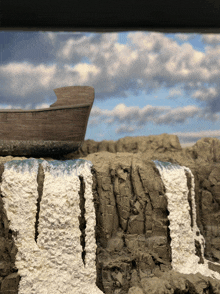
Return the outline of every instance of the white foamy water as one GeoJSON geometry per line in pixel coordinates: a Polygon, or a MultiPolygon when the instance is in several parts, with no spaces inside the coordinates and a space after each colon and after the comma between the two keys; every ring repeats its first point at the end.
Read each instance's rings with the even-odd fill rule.
{"type": "Polygon", "coordinates": [[[53,161],[50,162],[32,159],[20,161],[13,161],[5,163],[5,169],[2,178],[2,183],[1,188],[4,204],[10,224],[10,229],[18,233],[14,240],[18,250],[16,257],[16,266],[21,277],[19,285],[19,294],[64,294],[85,294],[89,293],[100,294],[103,292],[96,287],[96,251],[95,228],[95,212],[92,191],[92,184],[91,163],[85,160],[53,161]],[[79,196],[80,184],[79,176],[82,176],[85,183],[85,218],[86,222],[85,239],[85,266],[82,259],[82,248],[80,241],[79,217],[81,213],[79,204],[80,200],[79,196]],[[35,240],[35,226],[37,207],[38,192],[37,175],[40,161],[42,164],[45,175],[42,198],[40,204],[40,210],[37,243],[35,240]]]}
{"type": "Polygon", "coordinates": [[[172,164],[167,162],[155,161],[154,162],[160,174],[166,189],[166,194],[168,205],[168,209],[169,213],[168,218],[170,222],[169,228],[170,230],[171,243],[172,261],[172,265],[173,269],[181,273],[190,274],[200,273],[205,276],[209,276],[220,280],[220,274],[208,268],[208,262],[204,257],[205,238],[201,234],[197,225],[196,220],[195,188],[194,177],[190,169],[184,166],[180,166],[177,164],[172,164]],[[187,179],[185,171],[189,172],[191,176],[191,184],[192,212],[193,224],[191,228],[190,206],[188,200],[188,194],[187,179]],[[195,240],[196,240],[200,243],[202,256],[204,260],[204,264],[199,263],[200,258],[196,255],[195,240]]]}

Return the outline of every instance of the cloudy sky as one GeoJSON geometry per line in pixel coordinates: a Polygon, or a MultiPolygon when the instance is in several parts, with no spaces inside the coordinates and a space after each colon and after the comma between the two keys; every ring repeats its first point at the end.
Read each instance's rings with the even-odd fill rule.
{"type": "Polygon", "coordinates": [[[56,99],[53,89],[65,86],[86,85],[95,87],[95,99],[89,121],[85,139],[92,139],[97,141],[108,140],[115,140],[127,136],[140,136],[155,135],[163,133],[177,134],[183,147],[189,145],[204,137],[216,137],[220,139],[220,34],[168,34],[152,32],[95,33],[61,32],[38,32],[0,31],[0,88],[0,108],[24,108],[29,109],[49,107],[56,99]]]}

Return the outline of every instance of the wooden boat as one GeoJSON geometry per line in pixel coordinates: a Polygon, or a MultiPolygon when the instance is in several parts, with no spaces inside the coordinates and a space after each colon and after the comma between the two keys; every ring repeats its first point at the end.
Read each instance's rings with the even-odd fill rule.
{"type": "Polygon", "coordinates": [[[88,121],[94,98],[94,88],[87,86],[71,86],[54,89],[54,91],[57,97],[57,101],[48,108],[29,110],[11,109],[13,110],[0,110],[0,155],[4,156],[9,155],[15,156],[38,157],[58,157],[68,153],[76,151],[81,145],[84,140],[88,121]]]}

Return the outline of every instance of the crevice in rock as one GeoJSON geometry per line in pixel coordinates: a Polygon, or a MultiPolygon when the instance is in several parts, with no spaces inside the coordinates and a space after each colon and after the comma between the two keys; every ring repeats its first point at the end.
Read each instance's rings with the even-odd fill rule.
{"type": "Polygon", "coordinates": [[[145,214],[146,208],[148,201],[150,201],[150,197],[146,195],[146,194],[143,183],[139,169],[138,167],[138,174],[142,187],[144,193],[146,198],[148,199],[145,201],[144,202],[143,212],[144,224],[144,234],[146,234],[146,212],[145,214]]]}
{"type": "Polygon", "coordinates": [[[202,254],[201,247],[201,243],[200,245],[199,241],[195,240],[195,248],[196,250],[195,255],[197,255],[200,259],[198,263],[200,264],[204,264],[204,260],[202,254]]]}
{"type": "Polygon", "coordinates": [[[95,213],[96,217],[95,236],[97,246],[96,251],[96,269],[97,273],[96,278],[96,284],[99,289],[104,292],[104,289],[102,279],[102,265],[99,261],[99,259],[98,257],[101,252],[101,245],[100,247],[101,241],[101,234],[100,215],[100,198],[98,193],[98,189],[97,176],[96,171],[94,167],[91,168],[92,178],[92,192],[94,201],[95,213]]]}
{"type": "Polygon", "coordinates": [[[80,207],[81,213],[79,217],[78,216],[79,222],[79,226],[81,233],[80,239],[80,243],[82,247],[82,259],[85,266],[85,257],[86,253],[85,248],[85,231],[86,227],[85,210],[85,199],[84,195],[85,191],[85,184],[84,180],[82,176],[79,176],[80,182],[80,189],[79,193],[80,201],[80,207]]]}
{"type": "Polygon", "coordinates": [[[168,209],[166,210],[168,222],[167,225],[167,238],[168,248],[170,260],[170,262],[172,262],[172,258],[171,245],[171,239],[169,225],[170,227],[170,222],[168,218],[169,213],[168,209]]]}
{"type": "Polygon", "coordinates": [[[94,168],[94,167],[91,168],[92,178],[92,189],[94,205],[96,218],[95,235],[96,240],[96,244],[99,244],[100,242],[99,238],[100,239],[101,238],[100,234],[100,216],[99,218],[100,210],[100,204],[99,200],[100,198],[99,196],[97,187],[98,187],[97,181],[97,177],[96,172],[94,168]]]}
{"type": "Polygon", "coordinates": [[[118,221],[119,225],[119,228],[123,231],[124,231],[121,224],[120,220],[120,216],[117,200],[117,193],[115,191],[115,181],[117,176],[116,175],[116,171],[114,170],[112,170],[110,174],[111,174],[111,183],[113,187],[113,193],[115,201],[116,210],[116,214],[117,212],[119,223],[118,221]]]}
{"type": "Polygon", "coordinates": [[[42,198],[43,190],[44,179],[45,177],[43,168],[41,164],[39,164],[38,170],[37,181],[38,185],[37,189],[38,193],[37,206],[37,210],[35,224],[35,241],[37,244],[38,233],[39,235],[38,228],[39,222],[40,204],[42,198]]]}
{"type": "MultiPolygon", "coordinates": [[[[130,175],[129,180],[131,184],[131,189],[132,199],[130,199],[130,209],[129,214],[130,212],[128,219],[127,218],[127,223],[125,233],[128,233],[128,228],[130,219],[133,214],[134,216],[133,211],[133,206],[136,200],[137,200],[137,196],[135,194],[134,184],[133,171],[133,160],[132,160],[130,168],[130,175]]],[[[128,173],[128,170],[125,170],[123,171],[128,173]]]]}
{"type": "Polygon", "coordinates": [[[213,146],[213,162],[216,163],[217,161],[217,157],[216,150],[217,150],[216,146],[216,142],[214,140],[212,144],[213,146]]]}
{"type": "Polygon", "coordinates": [[[192,155],[192,159],[195,160],[198,158],[198,153],[194,150],[193,149],[192,155]]]}
{"type": "MultiPolygon", "coordinates": [[[[148,193],[146,193],[143,180],[141,174],[139,166],[137,172],[140,179],[140,180],[142,187],[145,197],[143,198],[145,198],[144,201],[143,210],[144,226],[144,234],[146,234],[146,207],[149,202],[152,205],[150,197],[148,193]]],[[[159,173],[157,169],[155,170],[159,173]]]]}
{"type": "Polygon", "coordinates": [[[145,211],[146,211],[147,202],[144,202],[143,214],[144,222],[144,234],[146,234],[146,215],[145,211]]]}
{"type": "Polygon", "coordinates": [[[188,195],[188,202],[190,207],[189,214],[190,212],[191,225],[191,229],[193,226],[193,219],[192,206],[192,202],[191,187],[192,187],[191,182],[191,176],[188,171],[185,171],[185,174],[187,179],[188,195]]]}
{"type": "MultiPolygon", "coordinates": [[[[136,195],[134,194],[134,190],[132,182],[132,164],[130,170],[130,175],[129,180],[131,184],[131,187],[132,195],[136,195]]],[[[130,220],[131,214],[131,204],[130,206],[130,214],[128,218],[127,219],[126,227],[125,232],[126,233],[128,232],[129,218],[130,220]]],[[[129,173],[129,169],[125,168],[123,168],[124,173],[127,173],[128,176],[129,173]]],[[[126,178],[127,180],[127,177],[126,178]]],[[[126,183],[126,180],[125,181],[126,183]]],[[[125,242],[124,243],[125,245],[125,242]]]]}
{"type": "MultiPolygon", "coordinates": [[[[2,177],[4,170],[4,165],[2,162],[0,165],[0,183],[2,183],[2,177]]],[[[2,196],[2,195],[1,194],[1,196],[2,196]]]]}
{"type": "Polygon", "coordinates": [[[206,233],[206,225],[204,221],[202,205],[202,193],[201,184],[200,182],[198,173],[194,175],[195,183],[195,195],[196,213],[196,219],[198,227],[202,235],[205,237],[206,233]]]}
{"type": "Polygon", "coordinates": [[[135,259],[134,258],[131,262],[131,270],[136,269],[137,269],[137,263],[135,259]]]}

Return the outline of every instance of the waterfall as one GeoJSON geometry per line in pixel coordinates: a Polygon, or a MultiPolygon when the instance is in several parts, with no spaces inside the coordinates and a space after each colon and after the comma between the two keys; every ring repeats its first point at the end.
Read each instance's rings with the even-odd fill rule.
{"type": "Polygon", "coordinates": [[[10,229],[14,232],[13,238],[18,250],[15,264],[21,277],[19,288],[19,294],[44,294],[48,293],[59,294],[71,294],[73,293],[84,294],[90,293],[99,294],[103,293],[96,285],[96,251],[95,228],[95,211],[92,192],[92,185],[91,162],[84,160],[75,160],[61,161],[55,160],[50,162],[34,159],[21,160],[6,162],[2,180],[1,190],[3,197],[3,202],[8,216],[10,229]],[[84,184],[84,205],[85,210],[84,217],[86,224],[84,235],[84,249],[80,240],[82,233],[80,229],[80,218],[82,213],[80,206],[80,176],[84,184]],[[38,206],[39,198],[38,183],[37,179],[39,166],[43,167],[44,178],[42,195],[39,208],[38,206]],[[85,258],[82,257],[83,249],[85,254],[85,258]],[[37,223],[36,216],[39,216],[38,225],[37,223]]]}
{"type": "Polygon", "coordinates": [[[160,174],[165,187],[169,213],[168,218],[170,223],[169,227],[171,240],[172,264],[173,269],[181,273],[188,274],[194,274],[198,272],[205,276],[209,276],[220,280],[220,274],[208,268],[208,262],[204,257],[205,238],[201,234],[196,222],[195,186],[194,177],[190,169],[184,166],[181,166],[167,162],[163,162],[155,160],[154,162],[160,174]],[[185,172],[188,172],[191,176],[191,200],[192,212],[192,223],[191,225],[190,208],[188,200],[188,194],[189,192],[187,184],[187,177],[185,172]],[[203,263],[201,263],[200,259],[196,254],[195,241],[197,241],[200,245],[203,263]]]}

